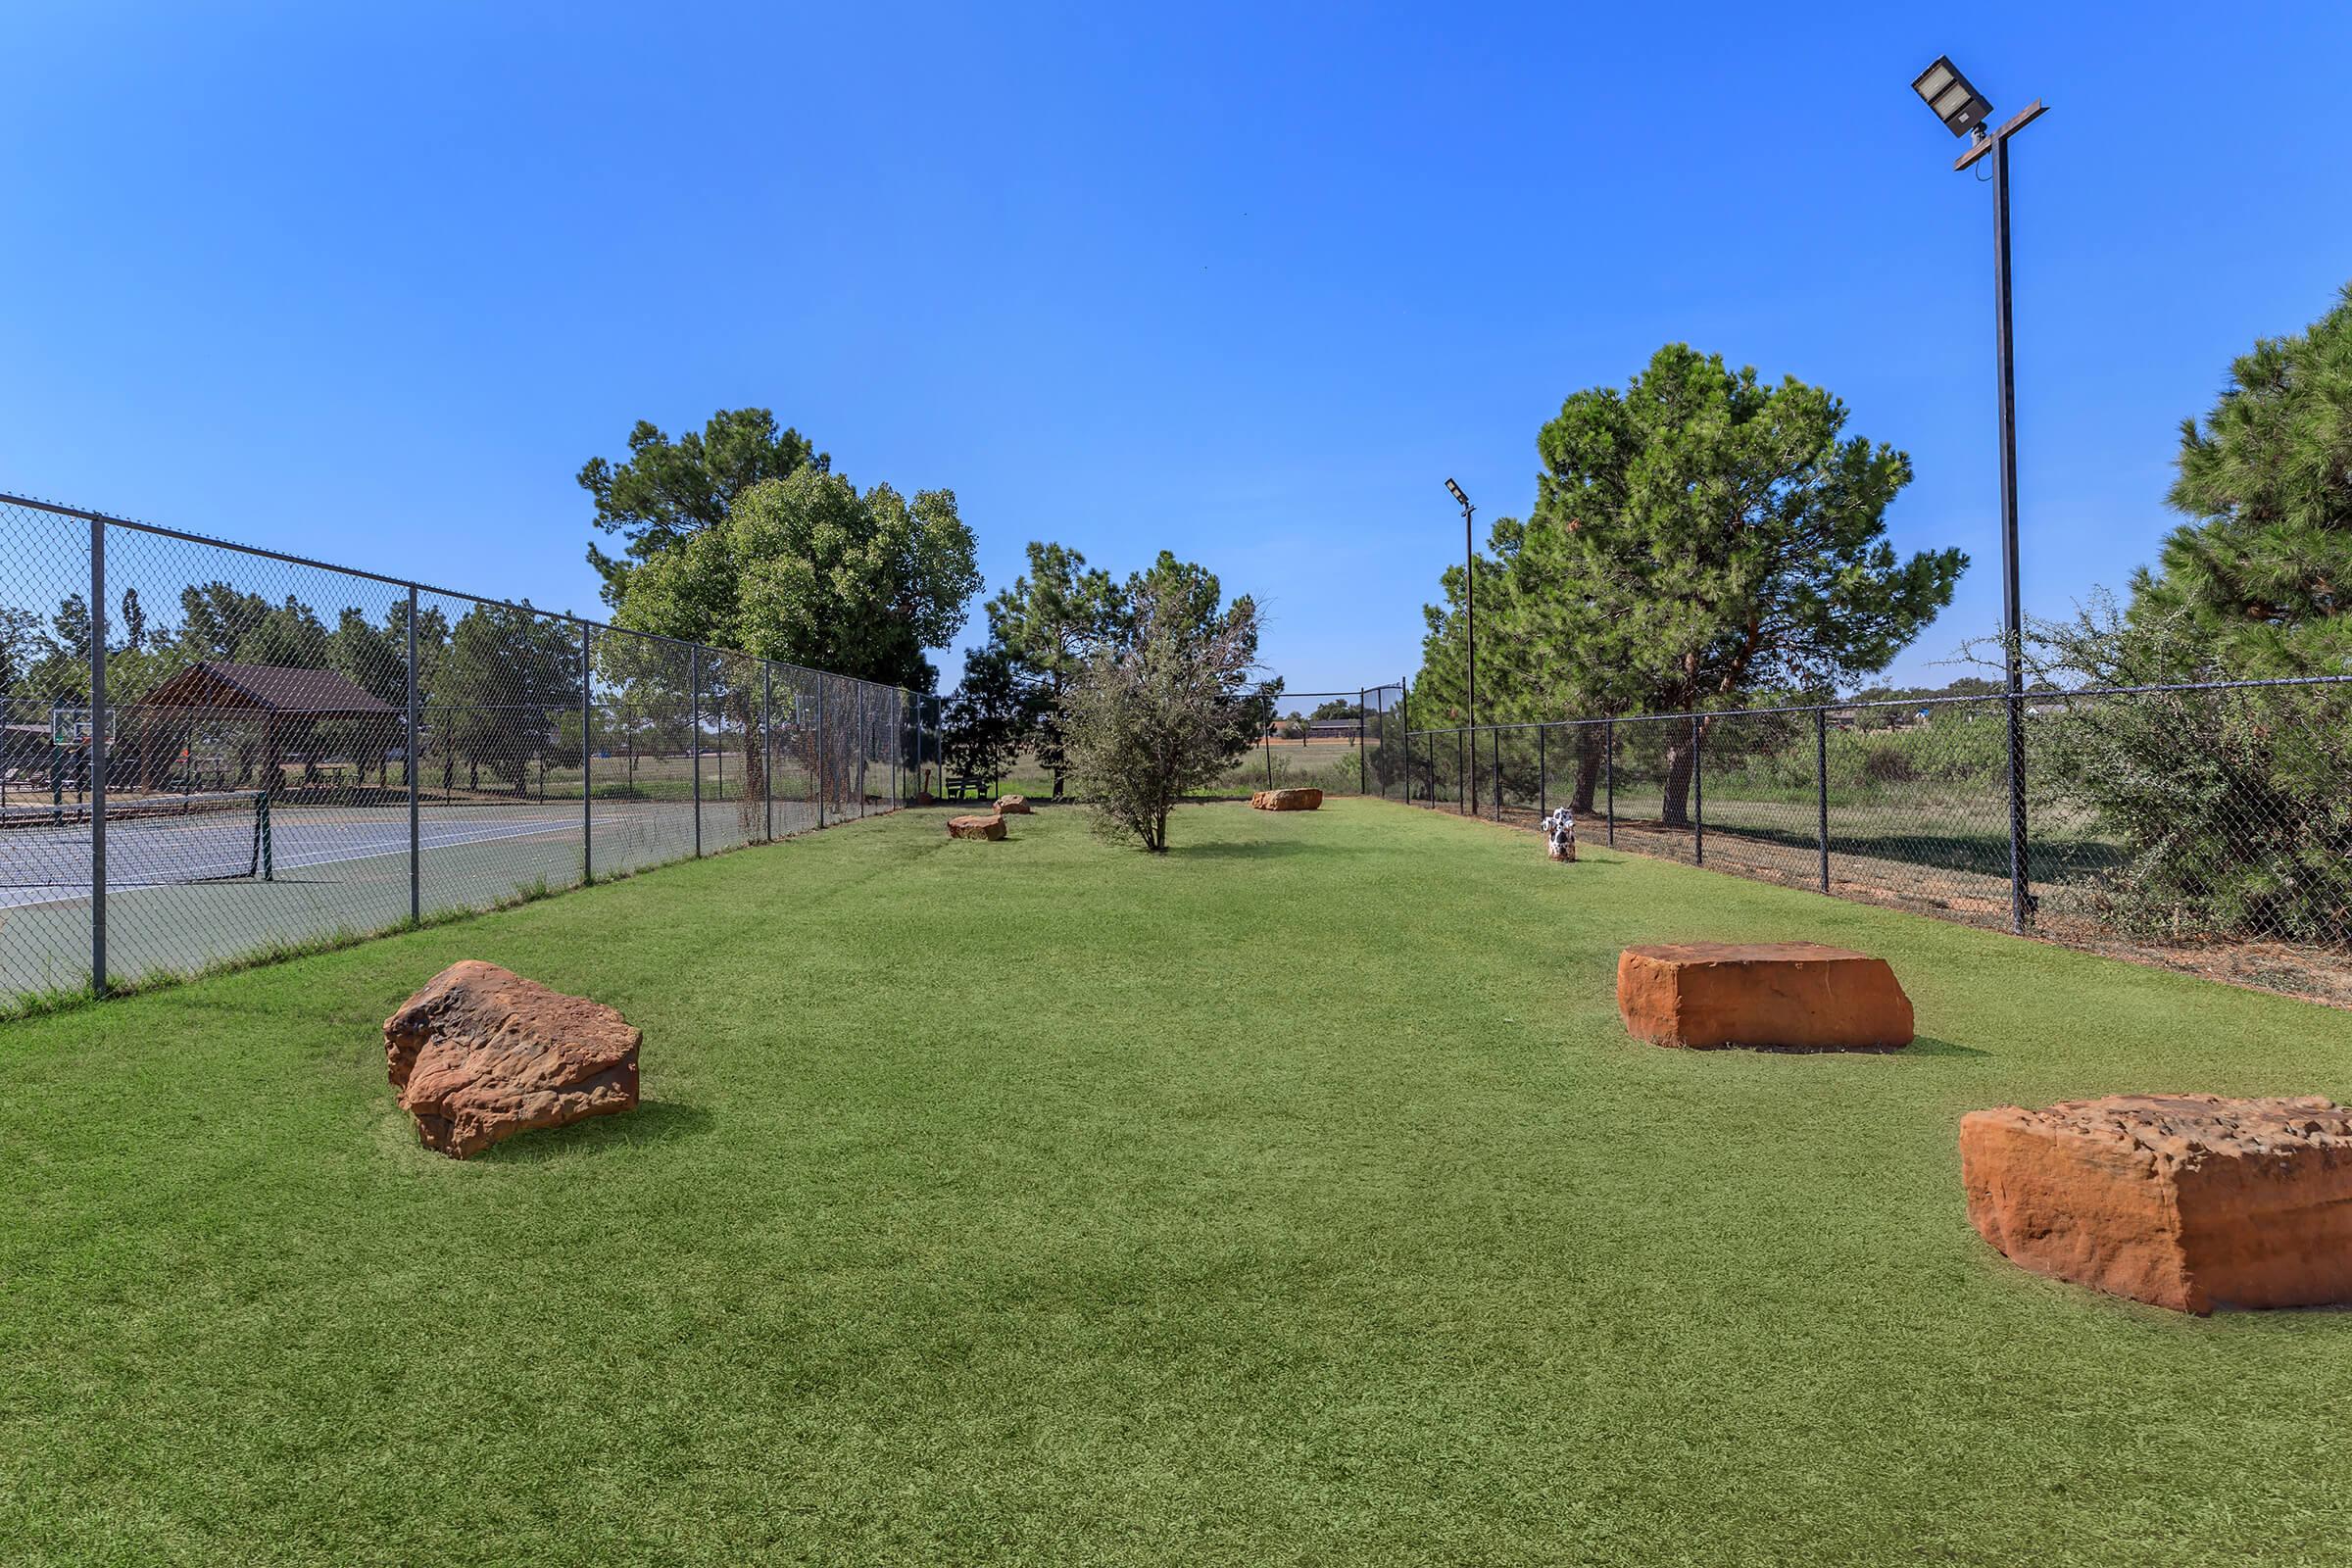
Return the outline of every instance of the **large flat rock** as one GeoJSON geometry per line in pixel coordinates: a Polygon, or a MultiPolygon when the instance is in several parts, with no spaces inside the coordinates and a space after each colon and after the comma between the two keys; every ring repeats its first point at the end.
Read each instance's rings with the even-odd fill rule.
{"type": "Polygon", "coordinates": [[[950,838],[985,841],[1003,841],[1006,836],[1005,823],[1001,815],[992,813],[961,815],[950,818],[947,825],[950,838]]]}
{"type": "Polygon", "coordinates": [[[1025,814],[1033,814],[1033,808],[1024,796],[1016,794],[1006,794],[997,799],[994,809],[998,815],[1025,814]]]}
{"type": "Polygon", "coordinates": [[[1862,954],[1806,942],[1738,944],[1696,943],[1637,946],[1622,951],[1618,970],[1618,1002],[1626,1026],[1635,1036],[1663,1046],[1700,1048],[1741,1047],[1795,1050],[1848,1050],[1901,1047],[1913,1039],[1914,1019],[1910,1003],[1886,961],[1862,954]]]}
{"type": "Polygon", "coordinates": [[[640,1032],[611,1006],[558,992],[491,963],[464,959],[446,968],[405,1002],[383,1024],[388,1077],[426,1147],[462,1159],[520,1133],[632,1109],[638,1104],[640,1032]]]}
{"type": "Polygon", "coordinates": [[[1318,809],[1323,800],[1323,792],[1318,788],[1285,788],[1280,789],[1253,791],[1250,805],[1255,809],[1281,811],[1318,809]]]}
{"type": "Polygon", "coordinates": [[[2125,1095],[2029,1109],[2012,1106],[1970,1112],[1960,1123],[1962,1170],[1970,1221],[2000,1252],[2033,1271],[2179,1310],[2204,1314],[2217,1306],[2285,1307],[2352,1303],[2352,1111],[2320,1098],[2227,1099],[2206,1095],[2125,1095]]]}

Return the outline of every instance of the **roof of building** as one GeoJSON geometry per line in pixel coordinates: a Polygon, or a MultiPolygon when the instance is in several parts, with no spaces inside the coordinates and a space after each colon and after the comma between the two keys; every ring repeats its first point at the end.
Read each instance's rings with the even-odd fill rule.
{"type": "Polygon", "coordinates": [[[334,671],[206,661],[187,667],[160,684],[135,706],[184,709],[252,708],[283,714],[314,716],[374,716],[398,714],[399,710],[334,671]]]}

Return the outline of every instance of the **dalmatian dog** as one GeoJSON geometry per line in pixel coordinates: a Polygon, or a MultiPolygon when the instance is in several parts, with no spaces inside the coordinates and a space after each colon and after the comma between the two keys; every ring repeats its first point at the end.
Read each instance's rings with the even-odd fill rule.
{"type": "Polygon", "coordinates": [[[1542,819],[1542,827],[1546,841],[1548,857],[1554,861],[1573,862],[1577,858],[1577,849],[1574,818],[1571,810],[1564,806],[1542,819]]]}

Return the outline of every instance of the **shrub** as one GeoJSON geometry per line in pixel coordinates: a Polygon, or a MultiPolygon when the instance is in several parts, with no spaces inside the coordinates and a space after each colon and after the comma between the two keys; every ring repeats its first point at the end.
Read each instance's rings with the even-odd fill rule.
{"type": "Polygon", "coordinates": [[[1236,754],[1237,717],[1249,717],[1264,705],[1264,696],[1249,689],[1257,635],[1254,605],[1245,597],[1221,614],[1201,614],[1182,594],[1139,577],[1130,625],[1119,638],[1099,648],[1063,697],[1063,714],[1069,759],[1090,800],[1098,828],[1108,836],[1138,840],[1149,853],[1165,853],[1168,814],[1180,800],[1204,788],[1226,769],[1236,754]]]}
{"type": "MultiPolygon", "coordinates": [[[[2087,804],[2127,853],[2098,895],[2104,913],[2130,927],[2161,935],[2222,934],[2337,945],[2352,943],[2352,799],[2343,782],[2352,772],[2352,687],[2320,685],[2172,691],[2065,699],[2063,713],[2036,720],[2028,737],[2029,778],[2039,798],[2087,804]]],[[[2185,655],[2176,627],[2149,617],[2130,622],[2104,602],[2072,622],[2036,625],[2031,654],[2042,670],[2064,673],[2086,685],[2128,685],[2158,671],[2180,673],[2185,655]]]]}

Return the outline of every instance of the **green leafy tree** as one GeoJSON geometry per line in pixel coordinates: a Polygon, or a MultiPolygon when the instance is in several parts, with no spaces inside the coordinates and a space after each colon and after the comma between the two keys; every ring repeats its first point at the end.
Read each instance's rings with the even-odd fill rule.
{"type": "MultiPolygon", "coordinates": [[[[1424,607],[1423,665],[1408,687],[1411,724],[1419,729],[1448,729],[1469,723],[1463,566],[1448,566],[1441,574],[1442,605],[1424,607]]],[[[1508,560],[1483,554],[1474,558],[1479,632],[1477,723],[1485,724],[1533,716],[1559,718],[1596,710],[1572,706],[1554,710],[1540,707],[1521,685],[1505,677],[1498,682],[1497,640],[1499,621],[1494,612],[1508,569],[1508,560]]],[[[1427,738],[1413,745],[1409,781],[1416,794],[1446,796],[1457,790],[1467,748],[1458,742],[1427,738]]]]}
{"type": "MultiPolygon", "coordinates": [[[[1756,694],[1826,693],[1886,666],[1949,601],[1967,558],[1956,549],[1898,558],[1885,538],[1885,513],[1912,471],[1904,453],[1843,434],[1848,411],[1828,391],[1788,378],[1776,387],[1679,343],[1662,348],[1623,391],[1597,387],[1573,394],[1538,436],[1542,466],[1536,507],[1525,524],[1498,523],[1496,621],[1481,616],[1482,645],[1502,652],[1510,702],[1572,703],[1588,711],[1679,711],[1727,707],[1756,694]]],[[[1694,752],[1688,738],[1666,747],[1665,820],[1686,823],[1694,752]]]]}
{"type": "Polygon", "coordinates": [[[2300,335],[2263,340],[2232,364],[2226,389],[2203,422],[2184,420],[2170,506],[2196,520],[2178,526],[2163,546],[2158,571],[2135,574],[2132,617],[2139,623],[2176,622],[2160,639],[2179,658],[2169,674],[2202,665],[2230,675],[2260,676],[2352,672],[2352,285],[2333,308],[2300,335]]]}
{"type": "Polygon", "coordinates": [[[62,598],[45,630],[39,631],[29,652],[38,652],[23,682],[39,699],[43,710],[37,717],[45,721],[48,703],[87,704],[90,695],[89,661],[94,624],[85,595],[71,593],[62,598]]]}
{"type": "Polygon", "coordinates": [[[1207,787],[1231,762],[1235,713],[1273,701],[1250,688],[1259,627],[1253,603],[1246,596],[1221,612],[1202,615],[1199,575],[1157,570],[1138,575],[1130,600],[1131,614],[1119,638],[1101,644],[1065,694],[1064,721],[1076,773],[1086,786],[1098,829],[1114,838],[1131,839],[1152,854],[1166,853],[1169,815],[1177,802],[1207,787]]]}
{"type": "MultiPolygon", "coordinates": [[[[426,698],[439,687],[450,645],[450,625],[447,613],[435,605],[420,604],[416,619],[416,685],[420,696],[426,698]]],[[[386,641],[406,662],[409,644],[409,605],[405,598],[395,601],[386,615],[386,641]]],[[[422,760],[432,742],[430,714],[424,715],[426,733],[419,737],[416,759],[404,758],[404,767],[415,764],[422,783],[422,760]]],[[[406,749],[406,719],[404,714],[401,725],[404,754],[406,749]]],[[[407,694],[405,686],[397,702],[405,708],[407,694]]],[[[407,783],[405,770],[401,782],[407,783]]]]}
{"type": "MultiPolygon", "coordinates": [[[[1246,668],[1258,668],[1258,641],[1263,622],[1251,596],[1242,595],[1226,607],[1219,577],[1199,564],[1180,561],[1173,553],[1162,549],[1151,566],[1130,576],[1120,588],[1118,637],[1132,642],[1141,624],[1141,606],[1148,595],[1154,602],[1157,623],[1171,635],[1196,641],[1232,636],[1240,638],[1239,653],[1246,668]]],[[[1222,749],[1222,764],[1229,765],[1256,747],[1273,720],[1285,684],[1278,676],[1260,682],[1236,684],[1228,691],[1225,706],[1228,723],[1222,749]]]]}
{"type": "Polygon", "coordinates": [[[779,428],[770,410],[751,408],[715,413],[701,433],[688,431],[674,441],[649,421],[639,420],[628,437],[629,459],[616,466],[602,457],[589,460],[576,478],[594,500],[596,528],[623,539],[625,549],[617,560],[592,544],[587,557],[604,579],[603,596],[615,609],[624,602],[631,567],[669,553],[700,532],[725,523],[737,499],[758,483],[786,477],[805,466],[827,472],[831,462],[794,428],[779,428]]]}
{"type": "Polygon", "coordinates": [[[135,654],[145,648],[147,636],[147,617],[137,589],[133,587],[123,590],[121,602],[121,614],[122,646],[125,651],[135,654]]]}
{"type": "MultiPolygon", "coordinates": [[[[45,651],[41,630],[41,618],[36,612],[20,607],[0,606],[0,694],[15,699],[24,695],[19,688],[27,684],[32,670],[45,651]]],[[[10,722],[23,721],[10,714],[10,722]]]]}
{"type": "Polygon", "coordinates": [[[457,620],[432,692],[428,723],[444,763],[444,788],[454,787],[454,768],[462,762],[468,770],[468,789],[478,789],[485,769],[518,795],[524,793],[533,765],[561,756],[562,731],[558,715],[578,708],[580,671],[575,628],[568,622],[531,612],[527,604],[517,608],[482,602],[457,620]]]}
{"type": "MultiPolygon", "coordinates": [[[[335,629],[327,636],[325,666],[384,703],[405,712],[407,694],[405,632],[406,603],[398,609],[402,621],[376,625],[359,608],[343,608],[335,629]]],[[[405,734],[405,718],[393,719],[379,715],[375,718],[336,720],[319,726],[328,751],[353,758],[363,783],[372,761],[380,782],[388,781],[388,756],[405,734]]]]}
{"type": "Polygon", "coordinates": [[[63,658],[86,662],[90,656],[93,631],[93,620],[86,598],[78,592],[65,596],[52,619],[51,648],[63,658]]]}
{"type": "Polygon", "coordinates": [[[1040,688],[1023,679],[1003,648],[993,643],[989,647],[967,650],[963,674],[956,690],[944,706],[944,755],[950,773],[985,780],[1004,778],[1026,737],[1034,731],[1039,719],[1040,688]]]}
{"type": "Polygon", "coordinates": [[[2159,684],[2217,672],[2211,630],[2190,617],[2151,618],[2139,605],[2128,615],[2101,594],[2070,620],[2029,622],[2026,666],[2053,694],[2036,705],[2028,774],[2036,808],[2092,812],[2121,857],[2087,890],[2061,890],[2087,902],[2101,919],[2150,937],[2258,937],[2340,947],[2352,939],[2352,691],[2339,684],[2167,689],[2122,696],[2072,696],[2070,691],[2159,684]]]}
{"type": "Polygon", "coordinates": [[[930,691],[938,677],[924,651],[947,646],[964,622],[966,602],[979,587],[974,542],[950,491],[922,491],[909,501],[886,484],[859,493],[842,476],[806,465],[786,478],[764,481],[738,495],[724,522],[708,526],[631,569],[615,619],[625,627],[884,683],[930,691]]]}
{"type": "MultiPolygon", "coordinates": [[[[922,491],[909,500],[886,484],[860,493],[845,478],[808,462],[782,478],[763,479],[735,495],[722,520],[701,527],[634,565],[625,577],[614,621],[626,628],[925,692],[935,688],[938,674],[924,651],[947,646],[965,621],[965,604],[980,586],[974,541],[950,490],[922,491]]],[[[754,690],[740,683],[711,691],[731,731],[744,736],[746,792],[763,788],[765,760],[753,738],[754,690]]],[[[827,798],[839,799],[847,756],[824,766],[827,798]]]]}
{"type": "Polygon", "coordinates": [[[1032,717],[1028,739],[1053,776],[1052,792],[1057,798],[1063,795],[1068,764],[1060,717],[1063,695],[1093,649],[1117,633],[1127,613],[1120,590],[1106,571],[1088,568],[1083,554],[1058,544],[1033,541],[1027,547],[1028,571],[986,604],[990,653],[1024,690],[1024,708],[1032,717]]]}

